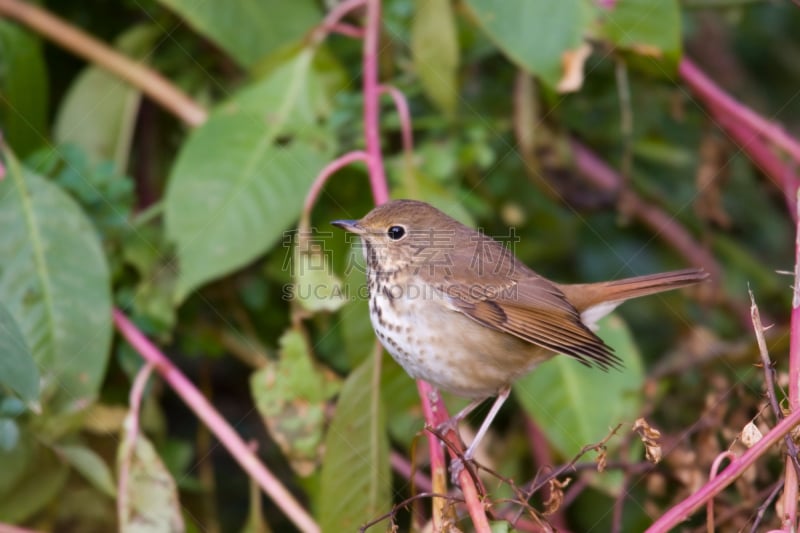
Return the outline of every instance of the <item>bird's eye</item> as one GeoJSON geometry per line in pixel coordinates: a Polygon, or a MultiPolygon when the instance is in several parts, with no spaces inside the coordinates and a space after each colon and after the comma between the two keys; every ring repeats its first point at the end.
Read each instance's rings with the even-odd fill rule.
{"type": "Polygon", "coordinates": [[[405,233],[406,233],[405,229],[401,226],[391,226],[387,231],[388,237],[392,240],[399,240],[404,237],[405,233]]]}

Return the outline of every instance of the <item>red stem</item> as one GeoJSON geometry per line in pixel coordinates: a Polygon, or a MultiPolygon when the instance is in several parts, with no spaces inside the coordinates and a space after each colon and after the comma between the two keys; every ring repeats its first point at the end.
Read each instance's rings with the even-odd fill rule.
{"type": "Polygon", "coordinates": [[[411,126],[411,122],[410,113],[407,101],[402,92],[393,86],[384,84],[379,87],[380,92],[390,95],[396,107],[401,126],[402,138],[404,154],[410,161],[413,154],[413,134],[411,126]]]}
{"type": "Polygon", "coordinates": [[[800,143],[785,132],[781,126],[765,119],[747,107],[738,102],[720,88],[688,58],[684,57],[679,64],[678,70],[679,74],[699,98],[711,106],[719,108],[723,115],[728,115],[735,121],[762,135],[791,156],[796,162],[800,164],[800,143]]]}
{"type": "Polygon", "coordinates": [[[244,470],[252,477],[272,500],[301,531],[319,533],[319,527],[313,519],[294,497],[280,482],[259,460],[250,448],[189,380],[182,374],[178,368],[151,343],[121,311],[114,309],[113,317],[117,330],[144,359],[149,362],[174,391],[212,432],[227,449],[244,470]]]}
{"type": "Polygon", "coordinates": [[[346,154],[329,163],[323,168],[315,179],[306,196],[303,211],[303,217],[307,220],[313,207],[316,202],[321,191],[330,176],[342,168],[354,162],[361,161],[368,162],[369,157],[364,151],[354,151],[346,154]]]}
{"type": "MultiPolygon", "coordinates": [[[[795,272],[792,296],[792,308],[790,326],[789,368],[789,408],[792,413],[800,412],[800,212],[795,211],[797,225],[796,230],[795,253],[795,272]]],[[[796,531],[798,522],[798,481],[792,457],[786,456],[784,492],[784,504],[785,524],[790,531],[796,531]]],[[[796,189],[794,200],[795,210],[800,210],[800,189],[796,189]]]]}
{"type": "Polygon", "coordinates": [[[364,130],[366,145],[366,151],[369,156],[367,163],[369,169],[370,181],[375,205],[381,205],[389,200],[388,187],[383,165],[380,141],[379,116],[380,107],[379,102],[378,63],[378,46],[381,10],[380,0],[366,0],[367,11],[363,55],[364,130]]]}
{"type": "Polygon", "coordinates": [[[718,494],[739,477],[750,466],[795,427],[800,423],[800,409],[794,411],[763,436],[761,440],[739,457],[733,461],[713,479],[709,481],[696,492],[671,508],[648,528],[646,533],[666,533],[688,518],[705,503],[718,494]]]}

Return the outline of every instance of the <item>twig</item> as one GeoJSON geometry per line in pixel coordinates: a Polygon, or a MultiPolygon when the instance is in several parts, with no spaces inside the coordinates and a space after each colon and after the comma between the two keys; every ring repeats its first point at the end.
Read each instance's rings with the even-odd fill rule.
{"type": "Polygon", "coordinates": [[[129,394],[129,401],[130,407],[124,423],[126,427],[125,438],[120,447],[124,452],[124,456],[120,459],[119,466],[117,498],[117,516],[120,524],[127,523],[128,503],[128,495],[130,467],[135,448],[139,430],[139,416],[142,398],[146,385],[154,367],[153,363],[149,361],[138,371],[129,394]]]}
{"type": "MultiPolygon", "coordinates": [[[[775,417],[779,421],[784,417],[775,394],[774,369],[766,344],[764,333],[764,328],[760,318],[760,314],[752,292],[748,287],[751,303],[751,315],[765,377],[765,383],[768,400],[775,417]]],[[[784,439],[788,453],[797,474],[800,474],[800,463],[798,460],[798,452],[797,447],[789,434],[784,439]]]]}
{"type": "MultiPolygon", "coordinates": [[[[426,492],[412,496],[393,506],[390,511],[368,522],[359,528],[359,532],[363,533],[368,529],[377,524],[395,515],[397,511],[407,506],[416,500],[424,498],[441,499],[447,502],[463,502],[462,499],[445,494],[441,494],[433,492],[426,492]]],[[[442,530],[434,530],[438,532],[442,530]]]]}
{"type": "Polygon", "coordinates": [[[688,518],[695,511],[705,503],[723,490],[734,481],[749,467],[753,464],[774,445],[800,423],[800,410],[796,410],[781,421],[767,433],[755,445],[729,464],[719,475],[702,486],[699,490],[671,508],[658,519],[647,529],[648,533],[666,532],[688,518]]]}
{"type": "Polygon", "coordinates": [[[0,0],[0,14],[24,24],[33,30],[90,62],[105,69],[136,87],[152,99],[191,126],[201,125],[207,118],[207,112],[174,84],[152,69],[127,57],[111,48],[107,45],[34,4],[17,0],[0,0]]]}
{"type": "Polygon", "coordinates": [[[174,391],[213,433],[242,467],[259,485],[262,489],[295,525],[300,531],[317,533],[320,529],[313,519],[294,497],[281,483],[259,460],[250,448],[234,430],[171,361],[152,344],[121,311],[114,309],[113,316],[116,328],[130,344],[162,377],[174,391]]]}
{"type": "Polygon", "coordinates": [[[530,484],[530,488],[526,491],[528,498],[543,487],[547,483],[552,479],[556,478],[570,470],[574,469],[581,457],[590,451],[597,451],[603,448],[608,442],[616,434],[623,424],[619,423],[613,428],[609,432],[602,440],[596,443],[584,445],[578,453],[567,463],[555,469],[541,481],[538,481],[538,474],[530,484]]]}
{"type": "Polygon", "coordinates": [[[779,494],[784,484],[784,480],[780,479],[774,486],[770,493],[761,504],[758,508],[757,512],[750,530],[750,533],[757,533],[759,525],[760,525],[767,509],[779,494]]]}

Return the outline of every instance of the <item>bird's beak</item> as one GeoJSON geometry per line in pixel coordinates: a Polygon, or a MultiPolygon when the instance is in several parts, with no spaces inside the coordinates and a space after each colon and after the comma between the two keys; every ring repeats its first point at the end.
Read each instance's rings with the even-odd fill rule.
{"type": "Polygon", "coordinates": [[[366,231],[358,222],[357,220],[336,220],[331,222],[331,224],[352,233],[359,235],[364,234],[366,231]]]}

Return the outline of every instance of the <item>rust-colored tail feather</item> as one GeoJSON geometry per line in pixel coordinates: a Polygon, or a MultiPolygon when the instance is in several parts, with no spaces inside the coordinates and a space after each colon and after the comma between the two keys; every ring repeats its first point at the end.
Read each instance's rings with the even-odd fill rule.
{"type": "Polygon", "coordinates": [[[641,276],[619,280],[595,283],[559,285],[561,289],[575,308],[581,312],[592,307],[608,302],[617,302],[692,285],[707,280],[710,276],[701,269],[685,269],[675,271],[641,276]]]}

